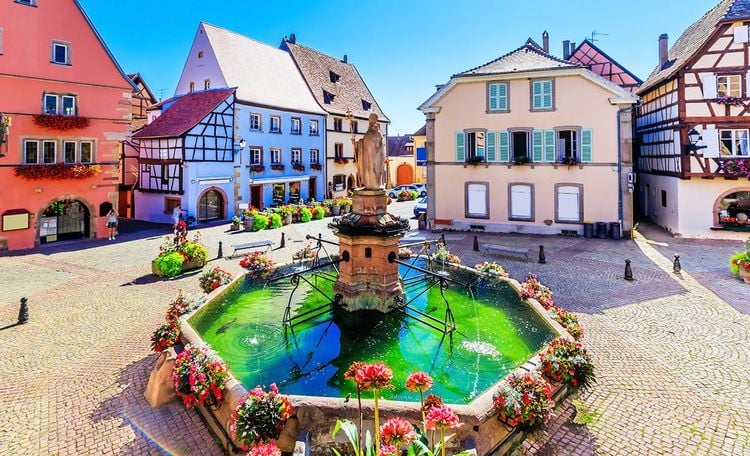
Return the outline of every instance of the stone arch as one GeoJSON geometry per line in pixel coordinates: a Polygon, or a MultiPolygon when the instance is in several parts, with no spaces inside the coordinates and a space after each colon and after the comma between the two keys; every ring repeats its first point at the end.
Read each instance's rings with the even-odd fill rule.
{"type": "Polygon", "coordinates": [[[88,200],[78,195],[70,194],[66,195],[62,195],[48,201],[43,205],[39,209],[35,215],[34,225],[35,229],[35,246],[39,247],[41,243],[40,234],[40,222],[42,215],[47,209],[52,204],[59,201],[75,200],[83,204],[88,212],[89,219],[88,222],[88,239],[96,239],[97,230],[97,207],[88,200]]]}
{"type": "Polygon", "coordinates": [[[406,163],[402,163],[397,167],[396,174],[396,186],[411,184],[414,182],[414,169],[410,164],[406,163]]]}
{"type": "Polygon", "coordinates": [[[713,220],[714,226],[719,226],[719,216],[720,204],[723,199],[727,196],[734,193],[741,192],[750,192],[750,186],[740,186],[725,191],[718,196],[715,201],[713,207],[713,220]]]}
{"type": "Polygon", "coordinates": [[[195,202],[195,216],[196,222],[199,222],[200,206],[200,202],[204,195],[210,191],[214,191],[218,192],[221,196],[222,200],[221,205],[221,212],[219,220],[226,219],[229,213],[228,208],[228,204],[229,200],[227,195],[225,191],[219,187],[212,186],[203,190],[199,195],[195,202]]]}

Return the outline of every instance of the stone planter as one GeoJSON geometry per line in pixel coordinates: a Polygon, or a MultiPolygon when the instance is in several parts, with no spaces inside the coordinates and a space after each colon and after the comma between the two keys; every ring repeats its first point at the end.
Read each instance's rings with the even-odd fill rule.
{"type": "Polygon", "coordinates": [[[176,399],[176,394],[173,380],[172,379],[172,372],[174,367],[176,356],[174,348],[170,348],[160,354],[154,366],[149,375],[149,380],[144,395],[147,401],[152,408],[157,408],[167,404],[176,399]]]}
{"type": "Polygon", "coordinates": [[[342,208],[338,204],[334,204],[332,207],[332,212],[333,216],[338,216],[341,214],[341,210],[342,208]]]}
{"type": "Polygon", "coordinates": [[[351,212],[351,205],[346,205],[342,207],[342,213],[347,213],[351,212]]]}
{"type": "Polygon", "coordinates": [[[244,231],[248,232],[252,232],[253,224],[254,220],[254,216],[250,216],[245,218],[244,227],[244,231]]]}
{"type": "MultiPolygon", "coordinates": [[[[194,270],[201,269],[205,266],[205,263],[189,260],[183,263],[181,271],[181,274],[190,271],[194,270]]],[[[152,260],[151,267],[152,265],[152,273],[160,277],[164,276],[162,272],[158,267],[155,260],[152,260]]]]}
{"type": "Polygon", "coordinates": [[[292,224],[293,220],[292,214],[290,213],[288,214],[287,214],[283,217],[283,221],[284,225],[287,225],[292,224]]]}
{"type": "Polygon", "coordinates": [[[741,268],[740,267],[738,277],[742,280],[747,284],[750,284],[750,271],[746,271],[745,269],[741,268]]]}

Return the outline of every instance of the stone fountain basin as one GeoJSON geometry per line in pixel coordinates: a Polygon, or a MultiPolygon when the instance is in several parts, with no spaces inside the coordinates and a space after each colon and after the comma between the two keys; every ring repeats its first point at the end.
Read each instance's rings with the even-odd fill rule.
{"type": "MultiPolygon", "coordinates": [[[[349,419],[357,423],[359,416],[357,401],[355,397],[347,402],[342,398],[298,395],[288,395],[295,408],[297,421],[290,420],[287,427],[312,450],[312,454],[332,454],[328,448],[346,441],[342,431],[335,440],[330,434],[337,420],[349,419]]],[[[516,439],[522,437],[516,428],[509,427],[498,420],[493,412],[493,395],[504,378],[499,378],[497,382],[487,389],[468,404],[448,404],[459,415],[463,426],[455,431],[455,437],[452,441],[453,448],[475,448],[478,455],[486,455],[500,448],[509,448],[516,439]]],[[[199,410],[227,450],[232,446],[229,435],[230,416],[247,393],[247,389],[229,372],[224,403],[214,411],[202,406],[199,410]]],[[[231,290],[237,281],[246,279],[241,275],[231,283],[213,291],[199,308],[181,318],[182,340],[184,344],[205,344],[204,340],[190,324],[189,319],[203,308],[209,305],[231,290]]],[[[405,417],[417,425],[422,419],[419,403],[380,399],[379,404],[381,420],[396,416],[405,417]]],[[[533,299],[526,299],[526,303],[557,336],[573,339],[560,324],[551,318],[543,306],[533,299]]],[[[531,371],[540,369],[541,364],[538,353],[516,370],[531,371]]],[[[374,402],[364,396],[362,403],[365,418],[372,418],[374,402]]],[[[496,278],[508,283],[516,292],[520,293],[520,282],[510,278],[496,278]]],[[[556,397],[564,395],[566,385],[552,384],[556,397]]],[[[371,419],[364,421],[364,427],[373,433],[374,423],[371,419]]],[[[472,268],[455,265],[454,267],[481,274],[472,268]]],[[[285,451],[293,451],[293,443],[287,448],[281,448],[285,451]]]]}

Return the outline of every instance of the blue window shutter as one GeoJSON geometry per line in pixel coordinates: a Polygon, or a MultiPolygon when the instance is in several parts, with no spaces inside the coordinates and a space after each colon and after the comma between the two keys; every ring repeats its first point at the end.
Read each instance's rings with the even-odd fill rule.
{"type": "Polygon", "coordinates": [[[555,162],[555,130],[544,130],[544,162],[555,162]]]}
{"type": "Polygon", "coordinates": [[[551,79],[546,81],[542,81],[542,87],[543,95],[542,106],[545,108],[553,108],[553,92],[552,83],[551,79]]]}
{"type": "Polygon", "coordinates": [[[464,132],[456,132],[456,162],[466,162],[465,147],[465,137],[464,132]]]}
{"type": "Polygon", "coordinates": [[[487,143],[486,147],[487,153],[486,160],[489,162],[493,162],[497,160],[496,153],[496,132],[492,131],[488,131],[486,135],[486,139],[487,143]]]}
{"type": "Polygon", "coordinates": [[[533,130],[533,135],[532,162],[543,162],[543,130],[533,130]]]}
{"type": "Polygon", "coordinates": [[[533,81],[532,84],[532,109],[540,109],[542,106],[542,89],[540,81],[533,81]]]}
{"type": "Polygon", "coordinates": [[[500,109],[498,104],[499,100],[499,88],[500,84],[493,83],[488,85],[488,99],[489,105],[488,107],[489,111],[496,111],[500,109]]]}
{"type": "Polygon", "coordinates": [[[586,163],[591,163],[593,159],[592,154],[592,142],[593,144],[592,129],[582,129],[581,134],[581,162],[586,163]]]}
{"type": "Polygon", "coordinates": [[[497,109],[503,111],[508,110],[508,83],[497,83],[498,89],[498,96],[497,109]]]}
{"type": "Polygon", "coordinates": [[[510,162],[510,151],[509,136],[509,132],[505,131],[498,132],[499,138],[499,161],[504,162],[510,162]]]}

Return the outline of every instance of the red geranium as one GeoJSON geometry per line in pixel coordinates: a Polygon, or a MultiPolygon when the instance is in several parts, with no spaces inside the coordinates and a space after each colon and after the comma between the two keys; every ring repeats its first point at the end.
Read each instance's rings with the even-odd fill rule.
{"type": "Polygon", "coordinates": [[[53,130],[58,130],[62,131],[72,129],[84,129],[88,127],[90,123],[88,118],[76,116],[50,115],[46,114],[42,114],[38,115],[34,115],[33,120],[36,125],[45,128],[53,130]]]}
{"type": "Polygon", "coordinates": [[[281,456],[281,451],[276,445],[276,441],[272,441],[268,443],[260,443],[250,448],[250,450],[246,456],[281,456]]]}
{"type": "Polygon", "coordinates": [[[442,430],[460,427],[461,423],[458,417],[449,407],[444,405],[440,406],[432,407],[425,417],[426,428],[429,430],[442,430]]]}
{"type": "Polygon", "coordinates": [[[380,428],[380,432],[383,443],[387,445],[395,445],[397,449],[410,445],[417,437],[413,427],[408,421],[400,417],[395,417],[386,421],[380,428]]]}
{"type": "Polygon", "coordinates": [[[355,380],[361,391],[378,390],[386,388],[392,388],[391,381],[393,377],[393,371],[381,362],[371,364],[365,364],[355,373],[355,380]]]}
{"type": "Polygon", "coordinates": [[[434,383],[433,379],[426,373],[421,371],[417,371],[410,374],[407,379],[405,385],[407,389],[412,392],[418,392],[423,393],[432,387],[434,383]]]}
{"type": "Polygon", "coordinates": [[[98,165],[57,163],[48,165],[29,165],[17,166],[14,171],[15,176],[27,180],[41,180],[45,179],[52,180],[62,180],[83,179],[95,176],[101,172],[101,167],[98,165]]]}

